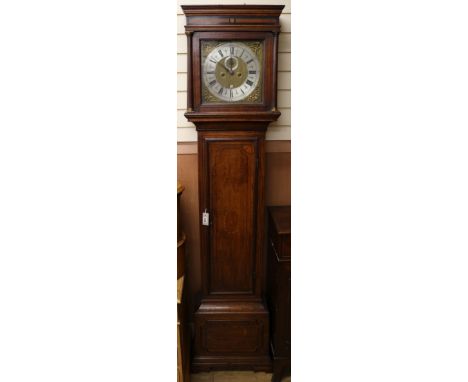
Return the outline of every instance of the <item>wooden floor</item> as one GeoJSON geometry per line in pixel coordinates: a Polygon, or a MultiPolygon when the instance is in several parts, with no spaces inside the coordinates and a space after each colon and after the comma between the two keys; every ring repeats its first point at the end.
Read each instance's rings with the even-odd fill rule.
{"type": "MultiPolygon", "coordinates": [[[[273,374],[261,372],[256,373],[251,371],[240,371],[236,372],[232,371],[221,371],[219,372],[199,373],[191,375],[191,382],[270,382],[273,374]]],[[[287,377],[283,378],[282,382],[291,382],[291,377],[287,377]]]]}

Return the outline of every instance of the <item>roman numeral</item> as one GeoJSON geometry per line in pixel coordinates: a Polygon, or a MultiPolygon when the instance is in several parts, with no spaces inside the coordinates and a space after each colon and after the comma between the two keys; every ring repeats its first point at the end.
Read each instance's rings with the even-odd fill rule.
{"type": "Polygon", "coordinates": [[[221,87],[218,92],[218,94],[222,95],[223,92],[223,88],[221,87]]]}
{"type": "Polygon", "coordinates": [[[218,52],[222,58],[223,57],[225,56],[223,55],[221,50],[218,50],[218,52]]]}
{"type": "Polygon", "coordinates": [[[249,80],[247,80],[246,83],[250,86],[254,85],[253,84],[253,82],[249,80]]]}
{"type": "Polygon", "coordinates": [[[256,74],[256,71],[255,70],[251,70],[250,69],[249,74],[256,74]]]}
{"type": "Polygon", "coordinates": [[[252,62],[253,60],[254,59],[251,59],[245,63],[248,64],[252,62]]]}
{"type": "Polygon", "coordinates": [[[241,90],[244,95],[245,93],[241,87],[240,90],[241,90]]]}
{"type": "Polygon", "coordinates": [[[232,98],[233,94],[232,93],[232,89],[230,89],[230,98],[232,98]]]}
{"type": "Polygon", "coordinates": [[[211,80],[213,81],[209,82],[209,85],[212,86],[216,83],[216,80],[211,80]]]}
{"type": "Polygon", "coordinates": [[[218,62],[212,59],[210,59],[210,61],[216,64],[218,62]]]}
{"type": "Polygon", "coordinates": [[[234,55],[234,47],[230,47],[230,54],[233,55],[234,55]]]}
{"type": "Polygon", "coordinates": [[[243,53],[244,53],[245,49],[243,49],[239,57],[242,57],[243,53]]]}
{"type": "Polygon", "coordinates": [[[215,72],[213,71],[208,71],[205,73],[210,74],[215,74],[215,72]]]}

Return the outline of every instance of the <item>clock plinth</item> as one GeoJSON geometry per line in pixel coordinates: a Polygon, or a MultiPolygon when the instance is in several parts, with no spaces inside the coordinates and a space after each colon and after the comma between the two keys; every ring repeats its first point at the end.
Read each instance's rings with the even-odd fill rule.
{"type": "Polygon", "coordinates": [[[199,372],[213,370],[240,369],[238,370],[249,369],[257,371],[270,371],[272,366],[268,343],[269,333],[269,314],[264,304],[260,302],[228,302],[222,301],[207,301],[202,303],[195,315],[195,329],[194,356],[192,360],[192,371],[199,372]]]}
{"type": "Polygon", "coordinates": [[[280,14],[284,6],[248,5],[225,5],[211,6],[181,6],[187,18],[186,28],[188,53],[188,96],[186,118],[196,126],[198,137],[199,201],[202,283],[202,296],[200,305],[194,315],[195,328],[192,365],[193,371],[244,369],[271,371],[271,359],[269,347],[269,313],[264,299],[265,257],[263,246],[264,228],[264,140],[268,125],[280,116],[276,106],[277,51],[280,14]]]}

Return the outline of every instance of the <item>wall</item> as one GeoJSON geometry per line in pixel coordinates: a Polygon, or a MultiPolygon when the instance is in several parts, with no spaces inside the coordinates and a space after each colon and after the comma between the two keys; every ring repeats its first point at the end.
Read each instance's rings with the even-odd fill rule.
{"type": "MultiPolygon", "coordinates": [[[[198,200],[198,178],[197,137],[194,125],[185,119],[187,78],[186,71],[187,66],[186,39],[184,30],[185,18],[179,5],[177,11],[177,127],[178,152],[177,171],[178,180],[184,185],[185,189],[181,197],[181,217],[183,229],[187,236],[186,249],[186,282],[189,311],[194,313],[200,297],[201,283],[198,200]]],[[[291,10],[290,1],[259,0],[251,1],[244,0],[240,2],[227,0],[207,1],[181,1],[177,4],[284,4],[285,8],[280,18],[282,28],[279,40],[278,107],[282,114],[278,121],[270,125],[266,137],[265,199],[266,205],[287,205],[291,203],[291,132],[290,128],[291,120],[290,60],[291,24],[291,10]]]]}

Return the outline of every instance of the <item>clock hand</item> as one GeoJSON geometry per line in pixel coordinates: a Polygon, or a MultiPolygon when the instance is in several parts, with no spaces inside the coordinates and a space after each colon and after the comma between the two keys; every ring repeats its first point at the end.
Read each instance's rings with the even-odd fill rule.
{"type": "Polygon", "coordinates": [[[231,75],[233,74],[232,65],[233,67],[233,62],[232,55],[231,55],[227,57],[226,58],[224,61],[224,65],[227,70],[228,70],[231,75]],[[228,63],[230,63],[230,68],[228,64],[228,63]]]}

